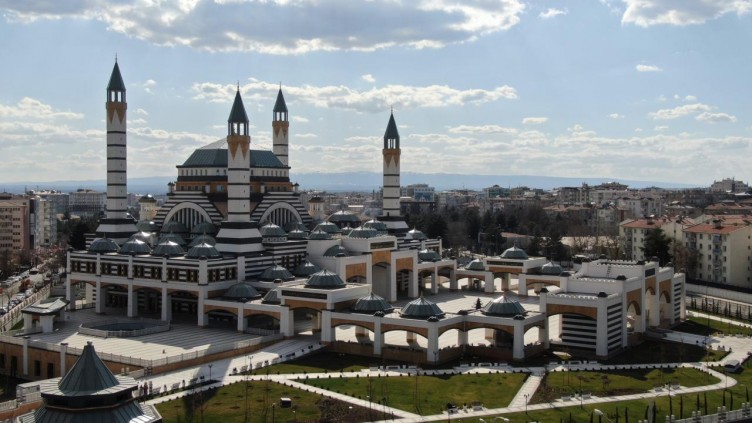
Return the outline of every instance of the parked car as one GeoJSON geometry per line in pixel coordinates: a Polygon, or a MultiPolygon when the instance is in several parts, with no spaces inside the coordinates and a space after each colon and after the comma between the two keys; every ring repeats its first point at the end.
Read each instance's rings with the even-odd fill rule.
{"type": "Polygon", "coordinates": [[[5,314],[9,311],[8,310],[6,307],[0,307],[0,316],[5,314]]]}

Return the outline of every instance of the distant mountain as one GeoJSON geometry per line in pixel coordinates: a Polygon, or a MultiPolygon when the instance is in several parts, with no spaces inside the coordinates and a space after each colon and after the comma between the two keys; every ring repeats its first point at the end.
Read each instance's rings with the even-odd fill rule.
{"type": "MultiPolygon", "coordinates": [[[[643,188],[653,186],[664,188],[689,188],[697,186],[672,182],[646,181],[606,178],[587,178],[555,177],[524,175],[477,175],[437,173],[437,174],[406,172],[401,174],[401,185],[406,185],[418,183],[425,183],[439,190],[464,189],[478,190],[495,185],[506,187],[526,186],[532,188],[549,189],[565,186],[580,186],[583,182],[593,185],[613,181],[620,182],[634,188],[643,188]]],[[[375,172],[315,173],[298,173],[292,172],[291,180],[300,184],[301,190],[350,191],[371,191],[380,189],[382,182],[382,174],[375,172]]],[[[82,188],[106,190],[105,180],[89,180],[84,181],[31,182],[13,183],[0,183],[0,191],[21,193],[25,190],[52,189],[69,192],[82,188]]],[[[128,178],[128,192],[162,194],[167,192],[167,183],[176,178],[167,176],[128,178]]]]}

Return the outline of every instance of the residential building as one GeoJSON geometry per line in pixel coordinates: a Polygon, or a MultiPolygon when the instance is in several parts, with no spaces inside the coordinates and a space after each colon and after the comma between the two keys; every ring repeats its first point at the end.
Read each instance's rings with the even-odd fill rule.
{"type": "Polygon", "coordinates": [[[688,227],[684,231],[686,248],[697,257],[697,266],[693,269],[688,269],[688,273],[700,280],[749,288],[752,287],[752,281],[750,277],[750,262],[752,255],[750,248],[750,240],[752,236],[752,226],[745,224],[730,224],[721,220],[710,223],[703,223],[688,227]]]}

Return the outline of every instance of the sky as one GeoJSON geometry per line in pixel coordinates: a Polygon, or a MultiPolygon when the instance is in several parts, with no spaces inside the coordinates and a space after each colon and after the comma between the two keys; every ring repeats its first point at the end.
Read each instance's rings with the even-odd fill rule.
{"type": "Polygon", "coordinates": [[[0,0],[0,182],[105,179],[105,91],[116,57],[127,88],[129,177],[172,176],[193,150],[226,136],[226,124],[235,91],[239,86],[251,124],[252,148],[271,150],[272,107],[281,83],[290,114],[290,150],[291,180],[296,173],[366,171],[381,172],[383,136],[392,108],[401,136],[403,172],[617,178],[708,185],[727,176],[752,183],[752,155],[752,53],[752,0],[243,0],[0,0]]]}

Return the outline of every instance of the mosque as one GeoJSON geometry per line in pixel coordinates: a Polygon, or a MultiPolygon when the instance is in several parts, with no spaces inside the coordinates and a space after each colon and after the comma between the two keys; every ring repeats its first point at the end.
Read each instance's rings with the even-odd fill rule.
{"type": "Polygon", "coordinates": [[[321,343],[335,350],[418,363],[446,362],[468,352],[498,360],[521,360],[555,346],[576,349],[603,359],[633,344],[649,326],[670,326],[684,318],[684,275],[657,263],[596,260],[569,272],[541,257],[530,257],[515,246],[498,257],[479,258],[462,267],[442,254],[442,242],[408,227],[400,211],[400,136],[393,112],[390,116],[383,139],[383,213],[379,218],[364,222],[342,211],[314,226],[295,185],[290,183],[288,110],[281,87],[272,112],[273,151],[252,150],[248,116],[238,88],[228,117],[226,137],[196,150],[178,167],[177,181],[169,184],[169,197],[152,221],[133,222],[126,217],[127,170],[126,88],[116,62],[107,89],[107,212],[87,250],[68,252],[66,299],[73,302],[75,290],[82,289],[98,313],[118,313],[127,317],[150,316],[166,321],[191,321],[201,328],[222,327],[248,333],[276,333],[288,338],[304,331],[318,334],[321,343]],[[389,344],[389,333],[403,333],[409,348],[389,344]],[[482,347],[468,339],[473,333],[484,341],[482,347]]]}

